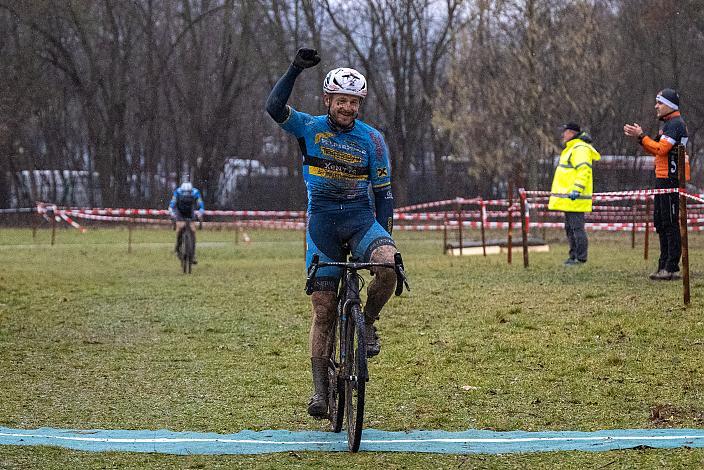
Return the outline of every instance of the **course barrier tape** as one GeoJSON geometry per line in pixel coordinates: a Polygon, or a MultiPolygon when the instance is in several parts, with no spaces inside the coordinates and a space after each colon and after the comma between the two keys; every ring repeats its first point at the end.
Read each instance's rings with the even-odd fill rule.
{"type": "Polygon", "coordinates": [[[400,207],[395,210],[398,212],[406,212],[414,210],[436,207],[455,204],[463,204],[474,203],[478,199],[466,199],[458,197],[454,199],[448,200],[436,201],[411,205],[400,207]]]}
{"type": "MultiPolygon", "coordinates": [[[[77,214],[99,215],[110,216],[142,216],[146,215],[161,216],[169,216],[171,211],[164,209],[143,209],[121,208],[69,208],[71,212],[77,214]]],[[[239,210],[235,211],[229,210],[206,210],[204,215],[217,216],[248,217],[303,217],[306,211],[270,211],[248,210],[239,210]]]]}
{"type": "MultiPolygon", "coordinates": [[[[686,198],[694,200],[701,203],[704,203],[704,199],[702,194],[698,195],[693,194],[685,192],[681,192],[686,198]]],[[[690,207],[688,204],[688,211],[690,207]]]]}
{"type": "Polygon", "coordinates": [[[247,210],[228,211],[216,210],[211,210],[213,211],[206,210],[204,214],[208,215],[242,217],[269,217],[282,218],[286,217],[299,218],[306,216],[306,211],[269,211],[247,210]]]}
{"type": "MultiPolygon", "coordinates": [[[[513,215],[512,229],[520,229],[520,201],[525,203],[525,215],[529,228],[562,228],[564,222],[555,220],[563,215],[562,211],[548,211],[546,203],[550,193],[546,191],[527,191],[519,188],[519,199],[511,201],[506,199],[486,200],[482,198],[457,198],[399,207],[394,215],[396,230],[409,231],[438,231],[462,227],[501,230],[508,229],[507,215],[513,215]],[[448,207],[444,211],[408,212],[413,210],[443,207],[448,207]],[[540,221],[530,220],[530,208],[537,210],[534,214],[540,221]],[[477,209],[465,210],[461,205],[476,205],[477,209]],[[487,210],[487,207],[501,207],[501,210],[487,210]]],[[[643,231],[650,216],[646,211],[645,201],[656,194],[680,193],[679,188],[664,188],[594,193],[593,200],[603,202],[593,206],[593,212],[587,214],[587,227],[592,230],[625,231],[643,231]],[[618,201],[630,203],[628,205],[607,205],[618,201]]],[[[80,208],[60,209],[54,204],[38,202],[35,210],[45,217],[51,212],[55,217],[78,229],[85,230],[71,218],[127,223],[171,225],[170,211],[161,209],[103,208],[80,208]]],[[[305,229],[306,211],[234,210],[209,210],[204,213],[211,217],[231,217],[235,220],[210,220],[203,225],[210,227],[264,228],[301,230],[305,229]]],[[[694,231],[704,230],[704,200],[700,195],[680,192],[695,204],[688,205],[690,229],[694,231]]],[[[18,210],[33,211],[32,207],[18,210]]]]}
{"type": "Polygon", "coordinates": [[[487,200],[480,198],[473,198],[469,199],[461,198],[454,198],[456,199],[431,202],[405,206],[395,209],[395,212],[406,212],[414,210],[451,205],[453,204],[458,205],[473,204],[493,206],[509,206],[508,200],[503,199],[487,200]]]}
{"type": "MultiPolygon", "coordinates": [[[[634,190],[620,191],[596,193],[593,194],[593,197],[596,201],[598,197],[608,198],[615,197],[623,197],[644,196],[659,194],[674,193],[679,192],[679,188],[659,188],[657,189],[648,189],[634,190]]],[[[527,191],[524,192],[530,196],[546,196],[548,197],[552,194],[548,191],[527,191]]],[[[607,198],[602,200],[608,200],[607,198]]]]}
{"type": "Polygon", "coordinates": [[[69,213],[75,217],[91,220],[106,221],[111,221],[128,223],[132,222],[133,223],[170,224],[172,220],[168,219],[145,218],[112,216],[104,215],[99,215],[77,211],[70,210],[62,212],[69,213]]]}
{"type": "MultiPolygon", "coordinates": [[[[394,214],[394,220],[401,221],[443,220],[446,218],[457,218],[458,214],[463,218],[481,218],[482,214],[482,210],[476,211],[460,211],[462,212],[449,211],[416,213],[402,213],[394,214]]],[[[483,210],[485,217],[506,217],[506,211],[489,211],[483,210]]]]}
{"type": "Polygon", "coordinates": [[[83,233],[87,230],[86,229],[80,225],[71,218],[63,211],[59,210],[58,213],[61,218],[70,225],[83,233]]]}
{"type": "MultiPolygon", "coordinates": [[[[283,229],[302,229],[306,227],[304,222],[290,220],[286,221],[275,220],[271,221],[265,220],[251,220],[247,221],[213,222],[202,222],[205,227],[213,227],[217,226],[222,227],[264,228],[283,229]]],[[[127,223],[142,223],[167,225],[173,222],[169,219],[156,219],[99,215],[91,214],[79,211],[72,211],[60,211],[57,213],[70,213],[76,217],[93,220],[127,223]]]]}

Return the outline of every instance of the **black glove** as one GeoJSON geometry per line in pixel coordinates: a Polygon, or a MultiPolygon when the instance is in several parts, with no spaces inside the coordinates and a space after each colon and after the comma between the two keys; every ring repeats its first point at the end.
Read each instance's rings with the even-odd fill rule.
{"type": "Polygon", "coordinates": [[[302,48],[298,50],[296,55],[293,61],[293,65],[299,68],[304,69],[312,67],[318,64],[321,60],[321,59],[318,53],[315,49],[302,48]]]}

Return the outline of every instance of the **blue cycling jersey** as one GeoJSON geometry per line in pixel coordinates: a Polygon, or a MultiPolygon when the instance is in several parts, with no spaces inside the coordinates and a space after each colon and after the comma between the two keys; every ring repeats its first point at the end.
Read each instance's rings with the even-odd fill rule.
{"type": "MultiPolygon", "coordinates": [[[[286,104],[301,69],[292,65],[273,88],[267,100],[266,111],[283,129],[297,137],[303,157],[303,174],[307,189],[309,218],[306,229],[306,264],[309,268],[313,255],[319,255],[321,262],[344,262],[349,251],[355,259],[369,261],[373,252],[383,246],[396,246],[390,236],[393,226],[393,202],[388,149],[380,132],[357,119],[349,129],[340,129],[330,121],[330,116],[313,116],[296,110],[286,104]],[[373,188],[376,217],[371,207],[369,187],[373,188]]],[[[314,291],[335,291],[341,275],[340,267],[326,267],[319,269],[314,291]]]]}
{"type": "Polygon", "coordinates": [[[204,211],[204,202],[200,191],[195,187],[191,190],[189,195],[193,202],[191,209],[188,213],[185,213],[177,207],[177,201],[183,196],[187,194],[178,187],[173,194],[169,206],[169,211],[174,214],[180,213],[183,217],[192,218],[193,210],[204,211]]]}
{"type": "Polygon", "coordinates": [[[343,202],[358,202],[369,205],[369,185],[376,193],[390,187],[391,177],[388,149],[381,133],[362,121],[356,120],[352,129],[348,131],[335,131],[331,128],[326,115],[314,116],[296,110],[289,106],[289,117],[279,125],[297,138],[303,155],[303,174],[308,193],[308,210],[316,211],[343,202]]]}

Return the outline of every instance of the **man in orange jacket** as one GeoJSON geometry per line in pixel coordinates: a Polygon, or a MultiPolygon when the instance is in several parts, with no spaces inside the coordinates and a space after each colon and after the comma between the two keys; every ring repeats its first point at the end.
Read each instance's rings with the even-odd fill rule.
{"type": "MultiPolygon", "coordinates": [[[[677,145],[687,145],[688,137],[687,127],[679,111],[680,98],[675,90],[667,88],[657,93],[655,107],[657,116],[663,123],[656,138],[651,138],[644,133],[640,125],[636,123],[624,125],[624,135],[636,138],[645,151],[655,156],[656,188],[679,188],[677,145]]],[[[679,270],[679,261],[681,254],[681,240],[678,222],[679,218],[679,196],[677,192],[654,195],[654,224],[660,240],[660,255],[657,270],[649,276],[652,280],[673,280],[680,279],[679,270]]],[[[690,167],[687,159],[685,170],[686,179],[689,180],[690,167]]]]}

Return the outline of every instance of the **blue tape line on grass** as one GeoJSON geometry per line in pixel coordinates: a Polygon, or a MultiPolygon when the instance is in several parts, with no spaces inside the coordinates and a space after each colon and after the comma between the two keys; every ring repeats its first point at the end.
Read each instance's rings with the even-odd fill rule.
{"type": "MultiPolygon", "coordinates": [[[[0,427],[0,445],[55,446],[79,450],[97,452],[113,451],[176,454],[253,454],[298,451],[347,451],[346,434],[319,432],[272,430],[256,432],[247,430],[234,434],[199,433],[191,432],[120,430],[75,430],[44,428],[29,430],[13,429],[0,427]]],[[[474,430],[459,432],[430,431],[392,432],[370,429],[364,431],[360,451],[445,453],[460,454],[476,453],[495,454],[578,450],[585,451],[603,451],[644,446],[653,448],[704,447],[704,429],[605,430],[593,432],[559,431],[543,432],[527,432],[523,431],[501,432],[474,430]]]]}

